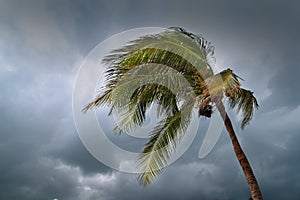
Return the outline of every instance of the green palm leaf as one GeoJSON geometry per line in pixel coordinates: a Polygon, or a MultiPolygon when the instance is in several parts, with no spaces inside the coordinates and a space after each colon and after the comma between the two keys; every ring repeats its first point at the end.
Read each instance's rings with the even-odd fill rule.
{"type": "Polygon", "coordinates": [[[239,92],[235,94],[233,94],[229,92],[226,93],[229,100],[229,104],[231,108],[233,108],[237,107],[238,112],[241,111],[242,111],[243,115],[243,119],[241,125],[242,130],[251,120],[253,115],[254,108],[258,109],[259,106],[257,101],[253,94],[253,92],[245,89],[241,88],[239,92]]]}
{"type": "Polygon", "coordinates": [[[144,185],[148,184],[161,172],[163,167],[166,165],[175,149],[178,142],[184,134],[190,122],[191,116],[191,112],[193,108],[194,102],[193,98],[191,98],[185,102],[179,111],[173,115],[166,118],[160,122],[158,124],[153,130],[150,134],[151,137],[145,146],[140,156],[139,163],[139,167],[142,172],[141,173],[138,178],[140,182],[144,185]]]}

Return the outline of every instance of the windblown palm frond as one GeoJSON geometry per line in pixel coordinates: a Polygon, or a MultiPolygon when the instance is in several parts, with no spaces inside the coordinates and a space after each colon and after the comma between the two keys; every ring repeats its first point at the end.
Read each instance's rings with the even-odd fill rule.
{"type": "Polygon", "coordinates": [[[241,85],[238,79],[244,80],[232,72],[232,70],[228,69],[226,70],[225,70],[220,73],[225,84],[224,85],[224,92],[225,94],[228,98],[230,107],[233,108],[237,107],[238,112],[242,111],[243,115],[243,119],[241,125],[242,130],[250,121],[252,119],[254,108],[258,109],[258,104],[256,99],[253,94],[253,92],[245,89],[241,87],[241,85]]]}
{"type": "Polygon", "coordinates": [[[149,184],[162,170],[169,160],[176,147],[177,143],[184,134],[190,122],[191,116],[191,112],[193,108],[194,103],[193,98],[190,98],[189,101],[186,101],[179,111],[173,115],[162,120],[153,130],[150,134],[150,139],[147,143],[140,157],[139,162],[140,160],[139,167],[142,172],[139,176],[139,181],[144,185],[149,184]]]}
{"type": "Polygon", "coordinates": [[[242,130],[245,126],[245,125],[249,124],[250,120],[252,119],[254,108],[258,109],[259,106],[257,101],[253,94],[253,92],[245,89],[241,88],[239,92],[237,93],[232,93],[229,91],[227,91],[226,96],[227,96],[229,100],[229,104],[231,108],[233,108],[237,107],[238,112],[242,110],[243,115],[243,119],[241,125],[242,130]]]}
{"type": "Polygon", "coordinates": [[[121,134],[125,132],[129,132],[136,128],[140,126],[144,123],[146,116],[146,110],[150,107],[152,103],[158,103],[158,111],[157,109],[158,118],[164,114],[168,115],[172,115],[178,112],[177,102],[176,97],[167,87],[161,85],[155,84],[147,84],[149,85],[144,85],[135,90],[130,99],[129,105],[122,110],[118,110],[120,117],[115,128],[116,134],[121,134]]]}

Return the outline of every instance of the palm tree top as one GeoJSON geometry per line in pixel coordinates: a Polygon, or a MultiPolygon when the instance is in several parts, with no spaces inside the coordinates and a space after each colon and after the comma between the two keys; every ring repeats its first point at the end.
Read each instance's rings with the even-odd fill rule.
{"type": "Polygon", "coordinates": [[[107,66],[106,75],[106,84],[102,89],[101,93],[84,108],[84,112],[94,107],[107,105],[111,108],[109,114],[115,112],[121,114],[115,130],[119,135],[142,125],[146,117],[146,112],[152,104],[156,104],[158,116],[164,118],[153,129],[150,133],[150,137],[139,158],[139,167],[141,171],[139,179],[142,184],[148,184],[159,174],[170,158],[175,149],[177,144],[186,131],[190,121],[192,110],[197,107],[200,116],[210,117],[216,104],[226,98],[230,108],[237,108],[238,112],[242,111],[243,117],[240,127],[244,128],[252,118],[254,108],[258,108],[258,103],[252,92],[241,87],[240,78],[230,68],[217,73],[213,71],[214,53],[214,46],[205,40],[202,36],[191,33],[180,27],[172,27],[161,33],[143,36],[118,49],[114,50],[101,61],[107,66]],[[186,81],[181,81],[183,76],[186,81]]]}

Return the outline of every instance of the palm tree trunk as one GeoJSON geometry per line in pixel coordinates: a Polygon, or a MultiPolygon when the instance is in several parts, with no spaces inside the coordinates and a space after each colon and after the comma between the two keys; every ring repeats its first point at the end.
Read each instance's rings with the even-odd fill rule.
{"type": "Polygon", "coordinates": [[[228,133],[229,133],[230,138],[237,158],[241,167],[242,167],[243,171],[248,183],[250,189],[251,195],[253,200],[262,200],[263,198],[259,186],[252,169],[248,160],[246,156],[241,147],[237,138],[230,119],[227,114],[225,110],[225,108],[222,102],[218,100],[218,103],[216,103],[217,108],[220,113],[222,117],[228,133]]]}

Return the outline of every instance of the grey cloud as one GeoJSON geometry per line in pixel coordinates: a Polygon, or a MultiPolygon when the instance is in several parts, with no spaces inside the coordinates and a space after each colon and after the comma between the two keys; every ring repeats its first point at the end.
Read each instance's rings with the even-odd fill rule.
{"type": "MultiPolygon", "coordinates": [[[[203,160],[196,158],[209,120],[200,119],[200,131],[193,145],[180,159],[165,170],[155,183],[146,188],[139,186],[136,180],[136,175],[116,172],[102,165],[91,156],[79,141],[73,121],[71,104],[73,82],[81,61],[97,44],[112,34],[136,27],[151,26],[182,26],[191,31],[202,34],[216,46],[217,65],[221,68],[231,67],[246,80],[243,84],[254,91],[260,101],[261,108],[257,111],[251,124],[242,133],[234,112],[229,112],[245,150],[254,168],[266,199],[297,199],[299,195],[299,160],[298,135],[299,101],[298,88],[299,26],[299,1],[293,1],[217,1],[181,1],[176,1],[56,1],[0,1],[0,108],[1,112],[0,128],[1,184],[0,198],[7,199],[151,199],[247,199],[249,194],[246,182],[235,158],[228,136],[223,132],[214,150],[203,160]]],[[[126,143],[121,147],[141,148],[134,140],[129,143],[129,138],[118,138],[110,136],[116,144],[126,143]]],[[[106,113],[99,113],[99,119],[106,118],[106,113]]]]}
{"type": "Polygon", "coordinates": [[[300,54],[300,49],[299,42],[297,42],[293,44],[292,43],[290,48],[286,51],[282,58],[281,67],[277,72],[272,78],[269,83],[269,87],[272,91],[272,95],[269,98],[270,103],[269,106],[272,107],[276,106],[279,107],[286,106],[292,108],[297,107],[300,103],[300,96],[297,94],[299,89],[299,81],[300,67],[299,63],[298,58],[300,54]]]}

